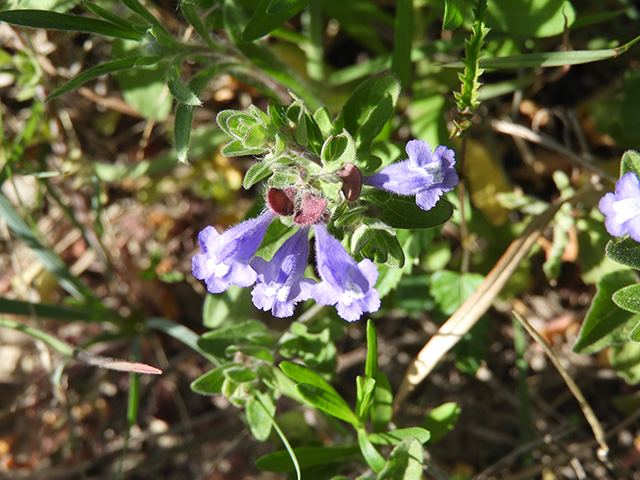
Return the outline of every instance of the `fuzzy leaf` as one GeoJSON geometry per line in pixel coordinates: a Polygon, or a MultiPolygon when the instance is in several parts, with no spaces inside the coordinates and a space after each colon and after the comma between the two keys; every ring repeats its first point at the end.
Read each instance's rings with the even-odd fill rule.
{"type": "Polygon", "coordinates": [[[629,237],[628,237],[620,241],[610,241],[607,243],[605,251],[607,256],[619,264],[638,269],[640,269],[640,244],[629,237]]]}

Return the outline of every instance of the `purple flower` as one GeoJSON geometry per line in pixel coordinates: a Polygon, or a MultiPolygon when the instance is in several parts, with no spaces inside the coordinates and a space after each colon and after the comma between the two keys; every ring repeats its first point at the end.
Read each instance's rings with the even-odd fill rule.
{"type": "Polygon", "coordinates": [[[257,274],[249,265],[250,259],[254,256],[264,237],[267,227],[274,217],[273,213],[268,211],[256,218],[245,221],[219,234],[214,227],[209,226],[200,232],[198,240],[203,253],[195,255],[192,260],[192,273],[197,279],[205,281],[208,291],[212,293],[220,293],[226,290],[232,284],[242,287],[251,286],[256,280],[257,274]]]}
{"type": "Polygon", "coordinates": [[[455,153],[444,146],[438,146],[433,153],[428,143],[420,140],[411,140],[406,144],[406,149],[409,159],[389,165],[377,173],[363,178],[364,184],[378,188],[401,195],[415,195],[417,205],[424,210],[429,210],[433,208],[443,193],[450,191],[458,184],[458,178],[455,168],[455,153]]]}
{"type": "Polygon", "coordinates": [[[339,241],[331,236],[323,224],[315,224],[314,228],[316,238],[317,260],[317,269],[322,282],[313,286],[313,298],[321,305],[336,305],[339,316],[350,322],[358,320],[363,312],[376,312],[380,306],[380,300],[379,293],[374,287],[378,277],[378,272],[374,264],[367,258],[356,264],[352,257],[348,254],[339,241]]]}
{"type": "Polygon", "coordinates": [[[308,226],[300,229],[284,242],[269,262],[259,257],[254,257],[249,264],[257,273],[258,282],[252,290],[253,303],[256,307],[266,311],[271,310],[273,315],[281,318],[293,315],[295,304],[310,298],[312,287],[316,281],[304,277],[308,254],[308,226]]]}
{"type": "Polygon", "coordinates": [[[608,232],[613,236],[621,236],[628,234],[635,241],[640,242],[640,185],[637,175],[631,171],[621,176],[615,186],[615,193],[608,193],[599,201],[599,209],[605,216],[605,226],[608,232]]]}

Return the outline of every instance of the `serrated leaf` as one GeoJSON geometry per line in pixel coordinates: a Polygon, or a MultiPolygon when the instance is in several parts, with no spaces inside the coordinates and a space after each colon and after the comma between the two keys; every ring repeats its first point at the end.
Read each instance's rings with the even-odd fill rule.
{"type": "Polygon", "coordinates": [[[577,340],[573,348],[574,352],[582,354],[592,354],[609,345],[625,341],[628,337],[631,330],[640,320],[640,316],[619,308],[615,304],[612,297],[615,292],[626,286],[634,284],[637,280],[636,274],[630,270],[619,270],[603,275],[597,282],[595,295],[590,308],[585,317],[577,340]]]}
{"type": "Polygon", "coordinates": [[[336,120],[336,127],[338,131],[345,129],[351,134],[355,141],[358,150],[367,151],[374,139],[382,130],[385,124],[392,114],[399,97],[401,90],[400,82],[394,74],[386,73],[369,79],[360,85],[348,99],[336,120]]]}
{"type": "Polygon", "coordinates": [[[195,392],[204,395],[212,395],[221,393],[223,384],[225,379],[222,368],[215,368],[197,378],[191,383],[190,388],[195,392]]]}
{"type": "Polygon", "coordinates": [[[621,176],[627,173],[631,172],[635,173],[640,179],[640,153],[634,150],[627,150],[623,155],[621,160],[620,171],[621,176]]]}
{"type": "Polygon", "coordinates": [[[378,218],[392,228],[410,229],[433,228],[444,224],[453,215],[453,207],[447,200],[441,199],[430,211],[425,211],[416,205],[414,197],[404,197],[396,195],[377,189],[370,189],[366,194],[366,200],[380,207],[378,218]]]}
{"type": "Polygon", "coordinates": [[[614,293],[613,298],[614,303],[620,307],[626,310],[637,314],[640,313],[640,285],[635,284],[623,288],[614,293]]]}
{"type": "Polygon", "coordinates": [[[609,241],[606,246],[605,251],[607,256],[617,263],[637,269],[640,269],[640,244],[629,237],[628,237],[620,241],[609,241]]]}
{"type": "Polygon", "coordinates": [[[0,12],[0,20],[13,25],[18,25],[28,27],[67,31],[74,31],[91,33],[125,39],[139,41],[143,40],[143,36],[139,34],[107,21],[77,15],[73,15],[43,10],[6,10],[0,12]]]}
{"type": "Polygon", "coordinates": [[[258,441],[263,441],[267,440],[271,432],[273,420],[275,413],[275,405],[272,399],[267,395],[261,395],[261,399],[257,399],[255,395],[251,395],[247,401],[245,408],[248,422],[251,432],[258,441]]]}
{"type": "Polygon", "coordinates": [[[358,419],[354,413],[349,407],[345,400],[338,394],[321,388],[315,385],[301,383],[296,386],[297,389],[302,398],[313,406],[326,413],[337,418],[349,423],[355,427],[358,425],[358,419]]]}
{"type": "Polygon", "coordinates": [[[472,273],[461,274],[458,272],[445,270],[433,273],[429,289],[429,293],[436,301],[441,311],[446,315],[452,315],[458,308],[478,287],[484,279],[484,275],[472,273]]]}

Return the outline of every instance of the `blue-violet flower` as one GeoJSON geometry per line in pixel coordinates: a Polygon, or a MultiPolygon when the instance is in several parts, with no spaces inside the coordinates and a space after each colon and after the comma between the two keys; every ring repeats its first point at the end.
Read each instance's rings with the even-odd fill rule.
{"type": "Polygon", "coordinates": [[[615,186],[615,193],[608,193],[599,201],[599,209],[605,216],[605,226],[608,232],[613,236],[621,236],[628,234],[635,241],[640,242],[640,183],[636,174],[632,172],[628,172],[621,176],[615,186]]]}
{"type": "Polygon", "coordinates": [[[311,298],[312,285],[316,284],[314,280],[303,277],[307,263],[309,246],[308,235],[308,226],[298,229],[291,237],[287,239],[277,251],[269,262],[259,257],[254,257],[250,262],[251,267],[257,272],[257,282],[252,291],[253,302],[256,307],[266,311],[271,310],[274,316],[281,318],[293,315],[295,304],[311,298]]]}
{"type": "Polygon", "coordinates": [[[358,263],[349,255],[339,241],[331,236],[323,224],[319,223],[314,225],[317,255],[317,269],[322,282],[313,286],[313,298],[321,305],[335,305],[339,316],[346,320],[351,322],[359,319],[363,312],[376,312],[380,306],[380,298],[379,293],[374,287],[378,277],[378,272],[372,261],[368,259],[364,259],[358,263]]]}
{"type": "Polygon", "coordinates": [[[410,140],[406,146],[406,151],[409,157],[407,160],[391,164],[375,174],[363,177],[364,184],[378,188],[401,195],[415,195],[417,205],[424,210],[429,210],[433,208],[443,193],[450,191],[458,184],[458,178],[455,168],[455,153],[444,146],[438,146],[433,153],[428,143],[421,140],[410,140]]]}
{"type": "Polygon", "coordinates": [[[205,281],[208,291],[212,293],[220,293],[228,289],[231,284],[247,288],[255,283],[257,276],[256,272],[249,266],[249,261],[255,254],[263,239],[269,224],[275,216],[269,210],[258,217],[243,222],[219,234],[214,227],[208,226],[199,233],[198,240],[203,253],[195,255],[192,260],[192,273],[197,279],[205,281]]]}

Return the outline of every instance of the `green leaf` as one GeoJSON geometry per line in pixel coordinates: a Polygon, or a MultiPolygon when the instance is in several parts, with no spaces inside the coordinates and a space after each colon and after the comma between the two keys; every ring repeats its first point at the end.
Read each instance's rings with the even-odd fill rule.
{"type": "Polygon", "coordinates": [[[637,276],[633,271],[624,269],[616,271],[603,275],[598,281],[596,287],[597,289],[590,308],[585,317],[577,340],[573,348],[574,352],[582,354],[592,354],[609,345],[624,342],[628,337],[631,330],[640,320],[640,315],[634,315],[628,311],[617,308],[612,298],[614,293],[624,287],[635,284],[637,276]]]}
{"type": "Polygon", "coordinates": [[[196,31],[209,47],[216,51],[224,50],[222,46],[215,42],[209,33],[208,29],[203,22],[199,12],[197,12],[191,0],[182,0],[180,4],[180,9],[183,16],[196,31]]]}
{"type": "Polygon", "coordinates": [[[306,85],[303,79],[293,72],[290,67],[282,62],[273,52],[263,45],[246,41],[243,37],[243,31],[246,24],[246,19],[243,12],[233,0],[224,0],[223,11],[225,28],[232,42],[245,56],[265,73],[281,83],[286,87],[302,97],[308,105],[315,110],[320,103],[313,90],[306,85]]]}
{"type": "Polygon", "coordinates": [[[391,71],[396,74],[401,85],[408,86],[410,81],[411,65],[411,55],[412,43],[414,32],[414,22],[416,11],[414,13],[413,0],[397,0],[394,28],[394,45],[392,57],[391,71]]]}
{"type": "Polygon", "coordinates": [[[28,27],[56,30],[85,32],[125,39],[137,41],[141,41],[143,36],[130,30],[106,21],[82,16],[59,13],[43,10],[8,10],[0,12],[0,21],[4,21],[10,24],[28,27]]]}
{"type": "Polygon", "coordinates": [[[159,56],[146,57],[137,56],[125,58],[108,62],[89,69],[84,71],[67,83],[50,94],[45,101],[49,101],[66,93],[89,81],[104,75],[115,72],[148,65],[156,64],[162,58],[159,56]]]}
{"type": "Polygon", "coordinates": [[[223,376],[227,379],[235,383],[241,383],[252,382],[256,380],[257,376],[250,368],[244,365],[240,364],[229,364],[223,367],[223,376]]]}
{"type": "Polygon", "coordinates": [[[420,442],[414,439],[407,439],[398,444],[390,454],[389,460],[383,469],[376,478],[376,480],[410,480],[422,478],[423,466],[423,450],[420,442]]]}
{"type": "Polygon", "coordinates": [[[452,315],[459,307],[478,287],[484,279],[484,275],[472,273],[459,274],[459,272],[443,270],[434,273],[431,278],[431,283],[429,287],[429,294],[433,296],[441,311],[446,315],[452,315]]]}
{"type": "Polygon", "coordinates": [[[531,36],[541,38],[562,34],[564,30],[572,25],[577,15],[570,1],[564,0],[488,0],[488,26],[518,37],[527,37],[531,36]]]}
{"type": "Polygon", "coordinates": [[[156,63],[156,64],[143,67],[140,65],[136,65],[137,68],[131,68],[119,71],[114,75],[121,89],[125,101],[147,119],[153,119],[156,121],[163,121],[168,117],[173,105],[173,101],[166,84],[165,77],[167,66],[166,64],[156,63]]]}
{"type": "Polygon", "coordinates": [[[207,372],[196,379],[191,383],[190,388],[195,392],[204,395],[210,395],[219,394],[222,392],[222,388],[225,378],[222,368],[216,368],[207,372]]]}
{"type": "MultiPolygon", "coordinates": [[[[319,446],[317,447],[299,447],[294,449],[295,454],[299,462],[301,469],[319,466],[329,463],[339,462],[355,454],[359,451],[358,447],[352,446],[319,446]]],[[[294,470],[294,466],[287,451],[283,450],[270,454],[266,455],[257,459],[256,466],[262,470],[276,472],[288,472],[294,470]]]]}
{"type": "Polygon", "coordinates": [[[270,0],[267,9],[267,13],[273,15],[281,12],[287,9],[300,5],[305,5],[311,2],[308,0],[270,0]]]}
{"type": "Polygon", "coordinates": [[[144,6],[137,0],[121,0],[124,5],[142,18],[147,23],[153,27],[153,34],[164,40],[168,40],[169,43],[173,43],[172,37],[156,17],[144,6]]]}
{"type": "Polygon", "coordinates": [[[101,322],[105,321],[104,311],[90,307],[86,308],[81,308],[64,305],[60,305],[44,303],[34,303],[0,297],[0,313],[8,313],[14,315],[31,316],[35,314],[37,317],[54,319],[65,321],[82,321],[101,322]]]}
{"type": "Polygon", "coordinates": [[[386,462],[384,458],[375,448],[369,439],[367,432],[363,429],[358,429],[357,433],[358,443],[360,447],[360,450],[365,460],[371,469],[376,473],[381,471],[385,466],[386,462]]]}
{"type": "Polygon", "coordinates": [[[389,381],[385,374],[379,371],[378,371],[375,377],[376,381],[376,387],[374,394],[373,403],[370,416],[374,431],[378,432],[385,431],[391,419],[393,414],[393,395],[389,381]]]}
{"type": "Polygon", "coordinates": [[[640,313],[640,284],[635,284],[623,288],[614,293],[613,298],[614,303],[620,307],[628,311],[636,314],[640,313]]]}
{"type": "Polygon", "coordinates": [[[422,427],[426,429],[430,432],[430,444],[434,444],[453,429],[461,413],[461,408],[456,402],[447,402],[433,409],[428,415],[422,423],[422,427]]]}
{"type": "Polygon", "coordinates": [[[356,229],[351,238],[351,249],[353,253],[360,252],[365,256],[380,264],[385,264],[393,268],[400,268],[404,265],[405,259],[404,253],[393,229],[375,220],[364,218],[361,226],[356,229]]]}
{"type": "Polygon", "coordinates": [[[384,73],[384,74],[371,78],[360,85],[348,99],[336,120],[336,128],[340,131],[345,128],[353,137],[359,150],[367,151],[376,136],[382,131],[385,124],[393,113],[401,91],[400,80],[393,73],[384,73]]]}
{"type": "Polygon", "coordinates": [[[354,163],[356,160],[356,146],[354,141],[350,134],[345,129],[339,135],[331,136],[327,138],[322,147],[320,156],[323,164],[329,168],[341,167],[344,163],[349,162],[354,163]]]}
{"type": "Polygon", "coordinates": [[[315,385],[300,383],[296,387],[302,398],[313,406],[326,413],[349,423],[357,428],[359,422],[357,417],[349,407],[345,400],[338,394],[334,391],[329,391],[315,385]]]}
{"type": "Polygon", "coordinates": [[[442,30],[454,30],[461,26],[463,21],[463,15],[461,11],[462,0],[445,0],[445,5],[443,23],[442,30]]]}
{"type": "Polygon", "coordinates": [[[95,4],[88,1],[83,1],[82,5],[96,15],[101,17],[105,20],[122,28],[130,31],[139,35],[144,35],[147,29],[143,26],[135,24],[126,19],[119,16],[95,4]]]}
{"type": "Polygon", "coordinates": [[[255,7],[253,15],[242,32],[242,38],[247,41],[253,41],[269,33],[297,14],[302,8],[308,4],[312,0],[261,0],[259,4],[255,7]]]}
{"type": "Polygon", "coordinates": [[[369,438],[372,443],[380,445],[396,445],[404,440],[411,439],[415,439],[423,444],[430,440],[431,435],[429,431],[419,427],[411,427],[407,428],[398,429],[386,432],[369,434],[369,438]]]}
{"type": "Polygon", "coordinates": [[[259,155],[266,152],[266,148],[250,148],[244,145],[241,140],[233,140],[225,145],[221,150],[221,155],[229,157],[246,156],[255,155],[259,155]]]}
{"type": "Polygon", "coordinates": [[[368,318],[366,331],[367,341],[367,353],[365,365],[365,376],[367,379],[371,378],[375,379],[378,372],[378,349],[376,332],[374,324],[372,320],[368,318]]]}
{"type": "Polygon", "coordinates": [[[239,324],[205,333],[199,339],[197,343],[200,348],[213,356],[222,358],[226,356],[226,348],[231,345],[237,345],[241,342],[244,344],[250,344],[251,335],[266,333],[266,327],[261,323],[254,320],[247,320],[239,324]]]}
{"type": "Polygon", "coordinates": [[[280,369],[290,378],[296,382],[312,385],[329,392],[338,395],[337,391],[320,375],[308,367],[294,362],[284,361],[280,363],[280,369]]]}
{"type": "Polygon", "coordinates": [[[611,347],[609,356],[611,365],[616,371],[618,375],[631,385],[636,385],[640,383],[640,344],[629,342],[625,342],[624,344],[611,347]]]}
{"type": "Polygon", "coordinates": [[[313,115],[314,120],[319,127],[323,137],[327,138],[333,134],[335,129],[329,112],[324,106],[316,111],[313,115]]]}
{"type": "Polygon", "coordinates": [[[259,441],[266,441],[271,433],[273,418],[275,414],[275,405],[269,395],[262,395],[258,400],[253,394],[249,398],[245,407],[246,409],[247,420],[252,434],[259,441]]]}
{"type": "MultiPolygon", "coordinates": [[[[621,160],[620,173],[621,176],[627,173],[631,172],[635,173],[640,179],[640,153],[634,150],[627,150],[623,155],[621,160]]],[[[638,244],[634,242],[637,247],[638,244]]]]}
{"type": "Polygon", "coordinates": [[[610,241],[607,243],[605,251],[607,256],[614,261],[620,264],[637,269],[640,269],[640,244],[629,237],[628,237],[620,241],[610,241]]]}
{"type": "Polygon", "coordinates": [[[249,188],[263,179],[271,175],[272,171],[270,167],[274,163],[261,160],[248,169],[244,177],[243,182],[243,187],[248,190],[249,188]]]}
{"type": "Polygon", "coordinates": [[[202,102],[194,92],[186,85],[181,81],[179,71],[179,65],[174,65],[169,70],[167,81],[168,88],[173,97],[180,103],[190,106],[201,106],[202,102]]]}
{"type": "Polygon", "coordinates": [[[433,208],[428,211],[423,210],[415,204],[415,197],[406,197],[395,195],[385,191],[376,189],[372,189],[363,194],[363,199],[366,194],[366,200],[378,206],[380,210],[378,217],[381,221],[394,228],[411,229],[431,228],[439,226],[449,220],[453,213],[453,207],[446,199],[441,199],[433,208]]]}

